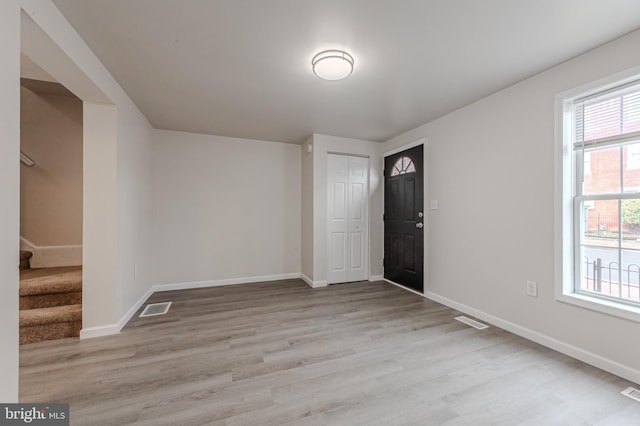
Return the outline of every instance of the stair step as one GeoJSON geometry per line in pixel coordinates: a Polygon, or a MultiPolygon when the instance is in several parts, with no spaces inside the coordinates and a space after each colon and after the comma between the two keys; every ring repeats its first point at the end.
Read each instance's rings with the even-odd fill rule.
{"type": "Polygon", "coordinates": [[[46,340],[52,340],[69,337],[78,337],[82,326],[82,305],[78,304],[45,308],[22,310],[20,312],[20,344],[24,344],[33,343],[46,340]]]}
{"type": "Polygon", "coordinates": [[[76,321],[82,319],[82,305],[78,304],[72,305],[58,306],[54,307],[23,310],[19,312],[20,320],[20,326],[27,326],[76,321]]]}
{"type": "Polygon", "coordinates": [[[39,294],[24,296],[20,296],[19,310],[26,310],[59,306],[81,304],[82,302],[82,291],[76,291],[74,292],[57,293],[47,294],[39,294]]]}
{"type": "Polygon", "coordinates": [[[77,265],[72,267],[43,268],[20,270],[20,344],[25,344],[71,337],[78,337],[82,326],[82,267],[77,265]]]}
{"type": "Polygon", "coordinates": [[[75,292],[82,292],[82,266],[74,266],[72,267],[46,268],[31,269],[20,271],[20,296],[27,296],[49,294],[75,292]]]}

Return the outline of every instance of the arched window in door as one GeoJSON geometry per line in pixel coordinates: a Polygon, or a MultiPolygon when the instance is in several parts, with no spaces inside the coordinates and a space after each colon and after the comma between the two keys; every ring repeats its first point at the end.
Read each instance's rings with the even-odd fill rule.
{"type": "Polygon", "coordinates": [[[411,158],[407,157],[402,157],[396,161],[391,172],[391,176],[397,176],[402,174],[411,173],[415,173],[416,171],[415,166],[411,158]]]}

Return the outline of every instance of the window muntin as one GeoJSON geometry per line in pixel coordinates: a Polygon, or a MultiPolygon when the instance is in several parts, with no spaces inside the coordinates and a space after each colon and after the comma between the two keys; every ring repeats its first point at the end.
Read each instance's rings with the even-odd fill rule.
{"type": "Polygon", "coordinates": [[[391,176],[397,176],[402,174],[411,173],[415,173],[416,171],[415,165],[410,157],[402,157],[397,160],[393,167],[391,172],[391,176]]]}
{"type": "Polygon", "coordinates": [[[573,292],[640,306],[640,84],[631,84],[617,90],[611,90],[572,102],[574,161],[575,167],[574,203],[574,275],[573,292]]]}
{"type": "Polygon", "coordinates": [[[587,151],[585,151],[583,157],[583,165],[584,163],[583,172],[585,177],[589,175],[591,175],[591,152],[587,151]]]}

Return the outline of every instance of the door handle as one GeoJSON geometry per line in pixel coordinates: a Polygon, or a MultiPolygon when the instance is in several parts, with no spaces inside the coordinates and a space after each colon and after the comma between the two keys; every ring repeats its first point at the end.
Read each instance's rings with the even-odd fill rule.
{"type": "Polygon", "coordinates": [[[422,229],[424,226],[422,222],[418,222],[417,224],[416,222],[416,227],[420,229],[422,229]]]}

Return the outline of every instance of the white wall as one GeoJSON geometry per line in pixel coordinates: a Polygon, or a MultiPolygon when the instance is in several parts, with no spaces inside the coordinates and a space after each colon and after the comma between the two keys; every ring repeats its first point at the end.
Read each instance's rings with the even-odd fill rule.
{"type": "Polygon", "coordinates": [[[19,168],[20,126],[20,93],[19,89],[20,67],[19,57],[20,51],[20,8],[18,2],[4,1],[0,3],[0,57],[2,61],[0,68],[0,91],[2,98],[0,105],[0,200],[0,274],[0,366],[0,401],[7,403],[14,403],[18,401],[18,299],[19,213],[19,189],[20,175],[19,168]]]}
{"type": "Polygon", "coordinates": [[[369,192],[369,265],[370,277],[378,278],[382,276],[383,242],[383,224],[382,220],[383,206],[382,168],[382,144],[369,141],[314,134],[313,139],[313,209],[314,213],[313,222],[313,275],[312,279],[315,285],[326,285],[327,275],[327,175],[327,156],[329,152],[369,156],[370,177],[369,192]]]}
{"type": "Polygon", "coordinates": [[[82,101],[72,96],[35,93],[25,87],[21,87],[21,150],[37,163],[32,167],[21,166],[20,200],[21,226],[21,236],[37,246],[70,246],[82,244],[82,171],[83,163],[82,154],[83,148],[82,101]]]}
{"type": "Polygon", "coordinates": [[[117,283],[118,262],[117,258],[118,240],[116,173],[117,152],[116,147],[116,108],[112,105],[104,105],[84,103],[84,163],[88,166],[84,168],[84,210],[83,281],[83,329],[90,329],[114,324],[118,320],[117,302],[119,289],[117,283]]]}
{"type": "Polygon", "coordinates": [[[313,191],[313,152],[308,152],[308,149],[313,149],[313,136],[310,136],[303,145],[301,151],[301,215],[301,271],[305,280],[313,281],[313,259],[314,251],[313,228],[313,221],[314,209],[313,200],[314,196],[313,191]]]}
{"type": "Polygon", "coordinates": [[[149,123],[106,69],[62,15],[49,0],[19,0],[24,12],[22,39],[22,52],[46,72],[85,102],[84,113],[84,169],[83,290],[83,337],[114,333],[120,329],[152,286],[150,222],[151,200],[151,127],[149,123]],[[102,150],[106,157],[101,159],[98,154],[102,150]],[[134,265],[138,266],[134,277],[134,265]]]}
{"type": "Polygon", "coordinates": [[[152,240],[151,232],[153,215],[152,204],[152,128],[133,103],[123,100],[117,103],[117,121],[118,125],[117,144],[117,184],[118,268],[119,298],[118,316],[120,320],[119,327],[125,325],[123,321],[135,313],[136,305],[153,285],[152,240]]]}
{"type": "Polygon", "coordinates": [[[505,327],[640,383],[640,341],[638,337],[638,324],[558,302],[554,296],[554,95],[561,92],[640,64],[640,30],[391,140],[385,144],[385,151],[424,137],[428,138],[428,181],[430,198],[439,200],[440,210],[429,212],[429,262],[427,295],[495,322],[505,327]],[[532,298],[525,295],[526,280],[538,281],[540,297],[532,298]]]}
{"type": "Polygon", "coordinates": [[[297,145],[194,134],[171,131],[155,130],[153,146],[153,203],[155,284],[172,284],[241,280],[259,277],[276,277],[288,274],[299,274],[301,261],[301,147],[297,145]]]}

